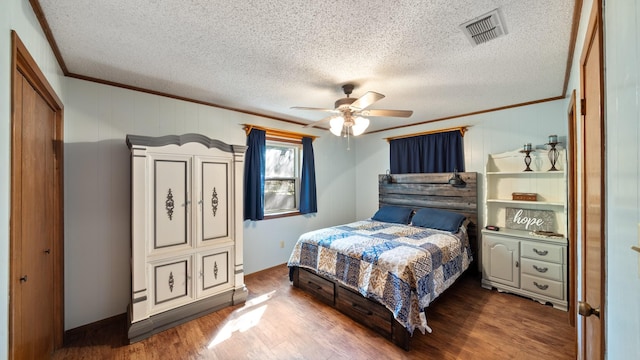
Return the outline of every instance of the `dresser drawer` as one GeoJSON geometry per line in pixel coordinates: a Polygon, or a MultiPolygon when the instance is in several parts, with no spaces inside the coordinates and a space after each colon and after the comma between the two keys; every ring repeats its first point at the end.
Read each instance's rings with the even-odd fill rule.
{"type": "Polygon", "coordinates": [[[299,268],[299,287],[302,289],[307,291],[315,296],[320,300],[330,305],[334,305],[335,287],[334,283],[325,279],[302,268],[299,268]]]}
{"type": "Polygon", "coordinates": [[[542,243],[526,242],[523,241],[521,244],[521,256],[525,258],[540,260],[544,261],[558,263],[560,264],[564,263],[563,258],[563,247],[558,245],[546,244],[542,243]]]}
{"type": "Polygon", "coordinates": [[[540,277],[551,280],[562,282],[563,280],[563,265],[561,264],[553,263],[530,259],[522,258],[521,263],[521,270],[523,274],[528,274],[533,276],[540,277]]]}
{"type": "Polygon", "coordinates": [[[538,277],[531,276],[526,274],[521,274],[521,283],[522,289],[539,294],[558,299],[564,299],[563,292],[563,283],[561,282],[551,280],[538,277]]]}
{"type": "Polygon", "coordinates": [[[336,307],[342,312],[359,322],[368,326],[374,330],[385,336],[390,336],[392,331],[392,317],[391,312],[381,305],[369,300],[354,292],[338,285],[336,301],[336,307]]]}

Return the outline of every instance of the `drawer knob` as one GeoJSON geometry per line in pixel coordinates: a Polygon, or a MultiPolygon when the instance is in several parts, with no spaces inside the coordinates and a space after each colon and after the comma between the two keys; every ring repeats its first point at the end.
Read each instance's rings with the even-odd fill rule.
{"type": "Polygon", "coordinates": [[[533,265],[533,268],[537,271],[541,273],[545,273],[549,270],[548,269],[547,267],[539,267],[535,265],[533,265]]]}
{"type": "Polygon", "coordinates": [[[550,285],[545,284],[541,285],[534,281],[534,285],[541,290],[547,290],[549,286],[550,285]]]}
{"type": "Polygon", "coordinates": [[[535,248],[533,248],[533,251],[537,254],[541,256],[545,256],[549,253],[548,252],[547,250],[539,250],[535,248]]]}

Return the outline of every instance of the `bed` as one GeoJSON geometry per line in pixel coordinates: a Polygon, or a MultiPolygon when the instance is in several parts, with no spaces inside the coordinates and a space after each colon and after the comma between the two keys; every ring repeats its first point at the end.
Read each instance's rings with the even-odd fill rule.
{"type": "Polygon", "coordinates": [[[452,187],[448,181],[452,174],[409,174],[393,175],[390,180],[386,175],[379,175],[379,209],[371,218],[309,232],[300,236],[289,259],[290,275],[294,285],[378,332],[405,350],[409,350],[410,338],[415,331],[430,332],[425,311],[429,304],[454,283],[465,270],[472,266],[477,247],[475,240],[477,217],[476,173],[459,173],[466,183],[465,187],[452,187]]]}

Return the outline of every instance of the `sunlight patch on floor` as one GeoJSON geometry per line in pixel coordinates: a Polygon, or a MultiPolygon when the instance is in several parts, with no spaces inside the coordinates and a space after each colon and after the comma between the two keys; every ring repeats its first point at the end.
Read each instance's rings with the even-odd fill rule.
{"type": "Polygon", "coordinates": [[[207,349],[211,349],[228,339],[232,336],[235,331],[243,332],[257,325],[262,317],[267,307],[266,301],[270,299],[274,295],[275,290],[268,293],[247,301],[243,307],[232,312],[220,330],[215,335],[209,344],[207,349]]]}

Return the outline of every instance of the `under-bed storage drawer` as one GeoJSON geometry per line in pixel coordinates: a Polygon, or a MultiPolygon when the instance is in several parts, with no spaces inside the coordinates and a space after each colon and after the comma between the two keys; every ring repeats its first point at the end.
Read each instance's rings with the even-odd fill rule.
{"type": "Polygon", "coordinates": [[[340,311],[353,318],[361,323],[366,324],[373,329],[385,336],[390,336],[392,329],[392,315],[385,307],[361,296],[361,295],[341,286],[337,286],[336,306],[340,311]]]}
{"type": "Polygon", "coordinates": [[[334,283],[323,278],[304,269],[299,268],[299,287],[302,289],[307,291],[315,296],[322,301],[334,306],[334,301],[335,287],[334,283]]]}

